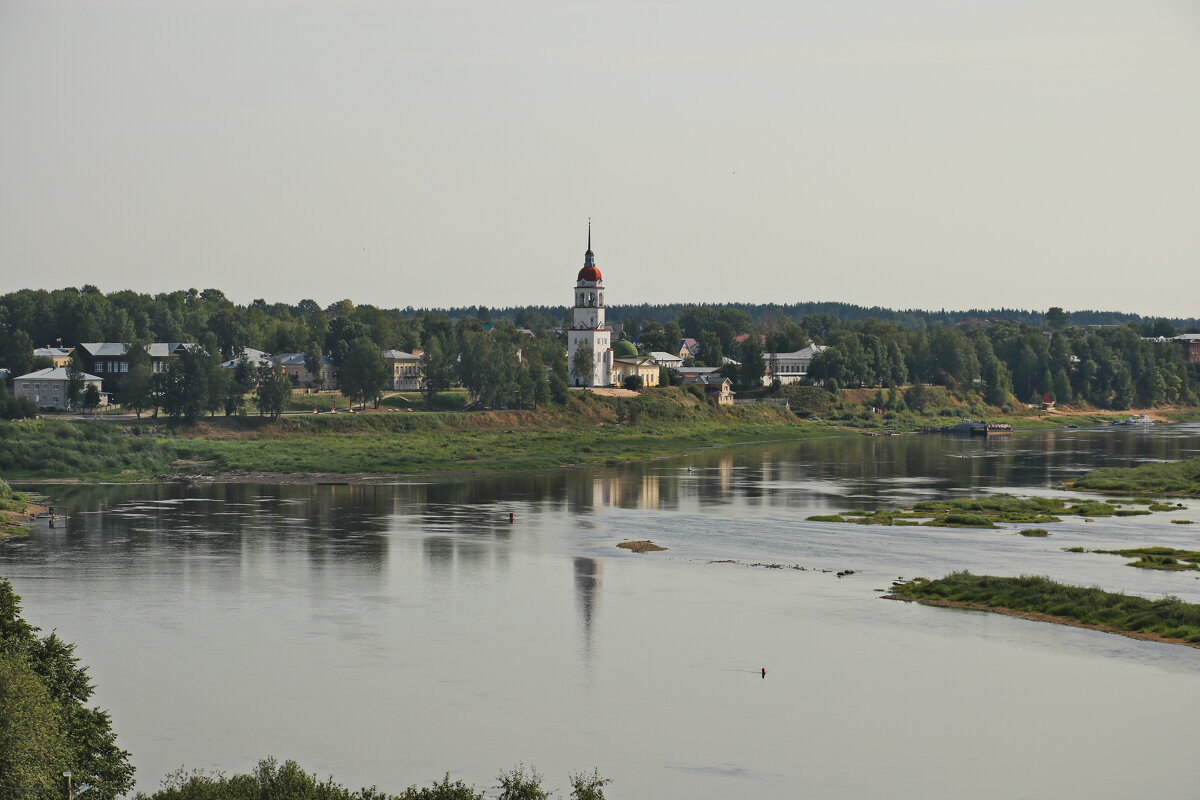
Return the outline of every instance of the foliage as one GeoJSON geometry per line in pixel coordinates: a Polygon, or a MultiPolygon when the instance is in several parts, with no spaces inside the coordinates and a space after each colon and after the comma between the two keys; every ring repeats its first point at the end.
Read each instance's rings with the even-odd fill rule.
{"type": "Polygon", "coordinates": [[[543,777],[534,767],[527,767],[523,764],[519,764],[509,770],[501,772],[498,778],[500,793],[497,800],[549,800],[550,794],[542,788],[543,777]]]}
{"type": "Polygon", "coordinates": [[[0,422],[0,471],[7,475],[46,475],[63,477],[98,476],[113,476],[127,470],[146,472],[159,471],[178,456],[171,440],[160,436],[143,435],[140,426],[127,429],[108,422],[83,422],[49,419],[17,422],[0,422]]]}
{"type": "Polygon", "coordinates": [[[596,768],[590,774],[582,772],[572,773],[569,777],[572,788],[571,799],[576,800],[605,800],[603,787],[611,783],[613,779],[602,778],[596,768]]]}
{"type": "Polygon", "coordinates": [[[1157,600],[1108,592],[1095,587],[1088,588],[1061,584],[1039,576],[1003,577],[977,576],[967,572],[956,572],[938,580],[916,579],[893,589],[893,595],[903,599],[951,601],[1000,610],[1040,613],[1088,625],[1103,626],[1119,631],[1158,635],[1166,639],[1200,644],[1200,605],[1183,602],[1170,596],[1157,600]]]}
{"type": "Polygon", "coordinates": [[[581,342],[572,357],[570,365],[570,375],[574,378],[585,385],[590,385],[596,357],[593,347],[590,342],[581,342]]]}
{"type": "Polygon", "coordinates": [[[0,380],[0,420],[31,419],[37,416],[38,410],[34,401],[27,397],[18,397],[9,391],[6,382],[0,380]]]}
{"type": "Polygon", "coordinates": [[[36,675],[22,656],[0,650],[0,796],[19,796],[5,791],[11,787],[24,787],[44,790],[45,794],[53,794],[60,790],[62,782],[61,773],[70,765],[69,750],[58,707],[42,680],[36,675]]]}
{"type": "MultiPolygon", "coordinates": [[[[46,701],[40,705],[43,711],[30,707],[25,710],[44,723],[45,708],[54,707],[62,735],[62,756],[58,757],[55,743],[48,739],[42,742],[57,774],[65,768],[73,771],[76,785],[90,787],[86,796],[109,799],[127,791],[132,787],[134,767],[129,763],[129,754],[118,747],[108,714],[100,708],[87,706],[94,689],[86,671],[74,654],[74,646],[59,639],[54,633],[40,638],[37,630],[21,617],[19,598],[8,581],[0,579],[0,655],[17,661],[31,672],[44,689],[46,701]]],[[[33,697],[27,681],[18,670],[9,674],[11,680],[26,681],[20,693],[33,697]]]]}
{"type": "Polygon", "coordinates": [[[639,375],[628,375],[623,382],[623,388],[633,391],[640,391],[643,387],[643,378],[639,375]]]}
{"type": "MultiPolygon", "coordinates": [[[[1093,501],[1041,497],[1019,498],[1004,494],[980,497],[924,501],[900,508],[871,511],[850,511],[832,515],[817,515],[808,517],[808,521],[835,522],[850,522],[858,524],[893,525],[901,521],[914,521],[921,520],[920,524],[936,527],[996,527],[995,523],[1051,523],[1061,521],[1059,514],[1089,517],[1104,516],[1124,516],[1148,514],[1149,510],[1119,509],[1110,504],[1093,501]]],[[[1042,535],[1037,533],[1021,532],[1026,535],[1042,535]]]]}
{"type": "Polygon", "coordinates": [[[264,414],[273,419],[278,418],[287,407],[292,395],[292,382],[281,365],[277,363],[257,370],[257,385],[255,393],[255,400],[260,415],[264,414]]]}
{"type": "Polygon", "coordinates": [[[1131,468],[1106,468],[1093,471],[1070,482],[1074,488],[1100,492],[1118,492],[1186,495],[1195,496],[1200,495],[1200,457],[1177,462],[1151,463],[1131,468]]]}
{"type": "Polygon", "coordinates": [[[155,401],[154,382],[150,355],[142,342],[132,342],[127,345],[127,354],[128,372],[123,374],[116,400],[124,407],[135,412],[139,419],[143,411],[153,407],[155,401]]]}
{"type": "Polygon", "coordinates": [[[335,367],[340,390],[352,403],[356,402],[363,405],[375,398],[387,387],[389,375],[386,364],[378,348],[364,335],[355,339],[343,348],[340,355],[335,358],[335,367]]]}

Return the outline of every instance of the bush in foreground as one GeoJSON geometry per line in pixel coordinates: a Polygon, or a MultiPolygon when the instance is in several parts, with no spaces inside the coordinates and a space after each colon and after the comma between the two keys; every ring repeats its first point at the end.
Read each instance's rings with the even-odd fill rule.
{"type": "MultiPolygon", "coordinates": [[[[137,793],[135,800],[309,800],[486,800],[487,795],[458,780],[452,780],[447,773],[442,780],[425,787],[412,786],[397,795],[388,794],[372,787],[352,791],[330,778],[321,779],[314,773],[307,773],[294,761],[288,760],[280,764],[275,758],[265,758],[248,774],[225,775],[180,770],[163,780],[163,788],[152,794],[137,793]]],[[[550,800],[554,795],[542,786],[543,776],[535,769],[520,763],[512,769],[500,772],[497,800],[550,800]]],[[[593,770],[592,774],[580,773],[570,775],[572,800],[604,800],[603,788],[609,781],[593,770]]]]}

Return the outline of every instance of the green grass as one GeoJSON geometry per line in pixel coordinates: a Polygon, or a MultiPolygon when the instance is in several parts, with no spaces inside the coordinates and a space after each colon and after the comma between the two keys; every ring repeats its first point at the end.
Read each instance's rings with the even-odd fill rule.
{"type": "MultiPolygon", "coordinates": [[[[808,517],[809,521],[832,522],[893,526],[919,524],[937,527],[996,528],[998,523],[1042,524],[1060,522],[1062,516],[1080,516],[1085,517],[1146,515],[1151,511],[1136,509],[1119,509],[1110,504],[1096,501],[1038,497],[1020,498],[1005,494],[982,497],[924,501],[900,508],[871,511],[847,511],[831,515],[816,515],[808,517]]],[[[1035,536],[1040,534],[1021,532],[1025,535],[1035,536]]]]}
{"type": "Polygon", "coordinates": [[[1191,570],[1200,569],[1200,551],[1188,551],[1165,547],[1143,547],[1130,549],[1114,550],[1093,550],[1094,553],[1110,554],[1138,559],[1127,565],[1133,567],[1164,570],[1191,570]]]}
{"type": "Polygon", "coordinates": [[[1047,615],[1059,621],[1102,627],[1133,634],[1152,635],[1179,642],[1200,643],[1200,605],[1183,602],[1174,596],[1153,600],[1090,588],[1061,584],[1040,576],[1003,577],[977,576],[967,572],[956,572],[938,580],[916,579],[892,590],[892,597],[921,601],[965,603],[1001,612],[1028,612],[1047,615]]]}
{"type": "Polygon", "coordinates": [[[1050,535],[1049,532],[1041,528],[1031,528],[1019,531],[1020,535],[1028,537],[1046,537],[1050,535]]]}
{"type": "Polygon", "coordinates": [[[840,435],[826,427],[801,421],[781,406],[717,407],[674,389],[649,392],[638,398],[603,398],[572,391],[569,406],[526,411],[330,414],[284,416],[275,421],[259,417],[203,418],[195,427],[171,427],[162,419],[135,423],[94,423],[63,420],[0,423],[0,473],[11,478],[138,478],[198,468],[174,463],[179,459],[212,463],[199,467],[205,471],[239,470],[290,473],[411,473],[537,470],[675,455],[707,447],[754,441],[779,440],[840,435]]]}
{"type": "Polygon", "coordinates": [[[1182,461],[1144,464],[1134,468],[1107,468],[1094,471],[1067,483],[1074,488],[1096,492],[1200,496],[1200,457],[1182,461]]]}
{"type": "Polygon", "coordinates": [[[178,457],[172,440],[155,433],[145,434],[154,429],[148,425],[125,426],[118,423],[97,421],[47,420],[0,422],[0,473],[10,479],[17,477],[111,477],[126,473],[143,474],[163,469],[178,457]]]}

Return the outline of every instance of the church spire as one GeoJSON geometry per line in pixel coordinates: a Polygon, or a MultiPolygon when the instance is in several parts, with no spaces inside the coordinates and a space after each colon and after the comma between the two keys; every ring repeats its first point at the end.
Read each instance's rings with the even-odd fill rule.
{"type": "Polygon", "coordinates": [[[595,262],[594,255],[591,244],[591,220],[589,216],[588,223],[588,243],[585,255],[585,260],[584,267],[595,267],[595,262]]]}

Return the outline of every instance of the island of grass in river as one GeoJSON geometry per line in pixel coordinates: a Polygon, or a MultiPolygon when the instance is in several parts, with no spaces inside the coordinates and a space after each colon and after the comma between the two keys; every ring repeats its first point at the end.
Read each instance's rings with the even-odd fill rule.
{"type": "Polygon", "coordinates": [[[1093,471],[1067,483],[1071,488],[1110,493],[1124,492],[1136,494],[1164,494],[1188,496],[1200,496],[1200,457],[1181,461],[1145,464],[1130,468],[1106,468],[1093,471]]]}
{"type": "Polygon", "coordinates": [[[940,606],[988,611],[1116,633],[1138,638],[1200,646],[1200,604],[1186,603],[1175,597],[1169,596],[1156,600],[1105,591],[1098,588],[1065,585],[1040,576],[1003,577],[979,576],[966,572],[957,572],[940,579],[917,578],[894,588],[886,598],[940,606]]]}
{"type": "Polygon", "coordinates": [[[1039,497],[1020,498],[1004,494],[983,497],[924,501],[905,507],[872,511],[847,511],[836,514],[809,516],[810,521],[900,526],[922,525],[940,527],[996,528],[998,523],[1038,524],[1060,522],[1062,516],[1096,517],[1105,516],[1145,516],[1155,511],[1174,511],[1177,507],[1146,500],[1130,501],[1149,505],[1148,509],[1123,508],[1112,503],[1089,500],[1039,497]]]}

